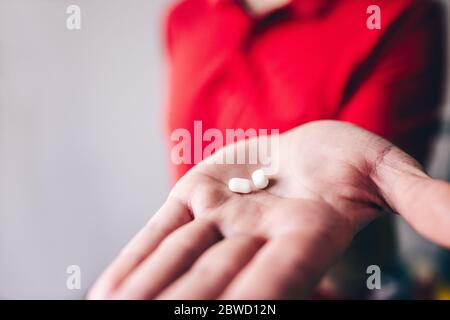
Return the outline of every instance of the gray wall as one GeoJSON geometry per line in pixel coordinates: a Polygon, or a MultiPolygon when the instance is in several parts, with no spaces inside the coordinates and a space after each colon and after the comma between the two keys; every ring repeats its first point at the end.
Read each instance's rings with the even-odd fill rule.
{"type": "MultiPolygon", "coordinates": [[[[143,225],[162,202],[168,190],[167,160],[160,119],[164,88],[164,75],[161,42],[162,12],[170,0],[0,0],[0,298],[81,298],[94,279],[129,238],[143,225]],[[68,4],[79,4],[82,9],[82,31],[67,31],[65,24],[68,4]],[[82,291],[71,291],[66,288],[66,267],[73,264],[80,265],[82,272],[82,291]]],[[[433,168],[436,175],[444,174],[447,159],[433,168]]],[[[441,159],[448,155],[449,145],[441,141],[441,159]]]]}
{"type": "Polygon", "coordinates": [[[161,119],[164,78],[161,43],[162,12],[168,1],[161,0],[0,0],[0,298],[80,298],[99,272],[113,257],[124,243],[143,225],[162,202],[168,190],[168,179],[161,119]],[[79,4],[82,10],[82,30],[70,32],[66,27],[66,9],[69,4],[79,4]],[[82,292],[66,290],[66,267],[73,264],[80,265],[82,272],[82,292]]]}

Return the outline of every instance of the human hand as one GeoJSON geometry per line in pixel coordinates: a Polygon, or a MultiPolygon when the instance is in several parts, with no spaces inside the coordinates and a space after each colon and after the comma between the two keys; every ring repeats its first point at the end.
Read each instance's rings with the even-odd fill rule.
{"type": "MultiPolygon", "coordinates": [[[[279,169],[273,176],[267,189],[244,195],[231,193],[226,186],[231,177],[249,177],[259,165],[245,164],[238,165],[201,163],[188,172],[175,186],[161,209],[126,247],[98,281],[88,297],[95,299],[291,299],[308,297],[324,273],[347,247],[356,233],[380,214],[380,209],[390,210],[398,213],[423,236],[450,248],[450,184],[429,178],[413,159],[385,140],[353,125],[332,121],[320,121],[298,127],[280,136],[280,144],[275,151],[279,154],[279,169]]],[[[253,148],[252,141],[243,141],[217,152],[213,157],[221,157],[225,151],[253,148]]]]}

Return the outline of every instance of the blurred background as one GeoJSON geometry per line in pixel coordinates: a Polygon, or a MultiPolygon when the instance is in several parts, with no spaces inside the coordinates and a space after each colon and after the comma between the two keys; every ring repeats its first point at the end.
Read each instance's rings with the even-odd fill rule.
{"type": "MultiPolygon", "coordinates": [[[[164,14],[170,0],[0,0],[0,298],[77,299],[82,298],[100,272],[160,206],[169,189],[166,146],[164,142],[161,111],[165,95],[165,69],[162,43],[164,14]],[[82,12],[82,30],[71,31],[66,28],[66,8],[72,4],[80,5],[82,12]],[[81,268],[82,290],[68,290],[66,286],[66,267],[77,264],[81,268]]],[[[444,115],[447,124],[438,140],[429,172],[436,177],[450,180],[450,98],[444,115]]],[[[418,238],[404,224],[398,224],[405,259],[410,261],[427,260],[443,254],[436,247],[418,238]]],[[[450,13],[450,1],[442,0],[448,11],[450,13]]]]}

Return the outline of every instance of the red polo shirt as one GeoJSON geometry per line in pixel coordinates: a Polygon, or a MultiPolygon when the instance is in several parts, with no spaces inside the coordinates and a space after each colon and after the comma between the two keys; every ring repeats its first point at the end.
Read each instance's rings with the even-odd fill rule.
{"type": "MultiPolygon", "coordinates": [[[[172,8],[167,21],[167,48],[170,66],[170,96],[166,117],[169,133],[178,128],[185,128],[193,134],[194,121],[202,121],[203,129],[216,128],[222,131],[233,128],[278,129],[282,132],[307,122],[322,119],[335,119],[352,122],[389,139],[400,145],[422,161],[427,152],[430,139],[436,128],[437,112],[442,92],[443,60],[443,28],[440,8],[426,0],[293,0],[291,5],[260,18],[253,17],[240,1],[232,0],[196,0],[184,0],[172,8]],[[368,17],[367,8],[374,4],[381,8],[381,30],[369,30],[366,25],[368,17]]],[[[192,165],[187,164],[174,166],[174,179],[181,177],[192,165]]]]}

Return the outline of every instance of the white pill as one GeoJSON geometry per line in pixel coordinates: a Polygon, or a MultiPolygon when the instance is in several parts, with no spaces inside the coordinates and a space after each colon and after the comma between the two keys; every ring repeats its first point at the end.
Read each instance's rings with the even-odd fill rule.
{"type": "Polygon", "coordinates": [[[250,180],[242,178],[233,178],[229,181],[228,186],[228,188],[233,192],[237,193],[246,194],[250,193],[252,190],[252,184],[250,180]]]}
{"type": "Polygon", "coordinates": [[[262,169],[260,169],[253,172],[252,177],[253,183],[257,189],[265,189],[269,184],[269,180],[262,169]]]}

